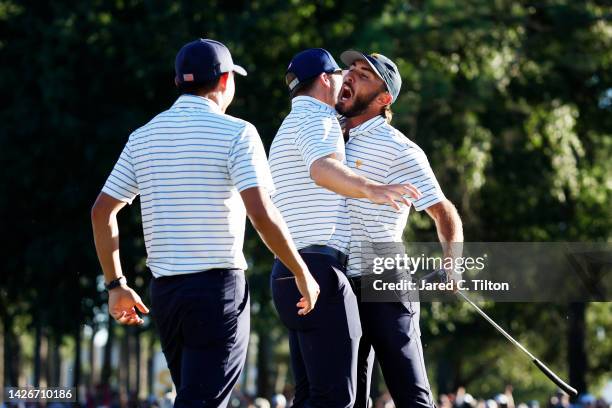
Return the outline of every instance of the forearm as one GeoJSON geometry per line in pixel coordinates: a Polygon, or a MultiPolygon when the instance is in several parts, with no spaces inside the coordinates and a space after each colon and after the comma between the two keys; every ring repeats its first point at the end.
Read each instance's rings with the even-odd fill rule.
{"type": "Polygon", "coordinates": [[[445,211],[443,211],[442,216],[436,223],[437,232],[440,242],[448,242],[452,243],[455,242],[459,243],[464,241],[463,233],[462,222],[456,209],[450,201],[446,201],[445,205],[445,211]]]}
{"type": "Polygon", "coordinates": [[[338,160],[331,157],[325,157],[316,161],[311,168],[311,176],[317,185],[330,190],[344,196],[352,198],[367,198],[368,187],[377,183],[371,181],[364,177],[358,175],[338,160]]]}
{"type": "Polygon", "coordinates": [[[109,282],[122,276],[122,272],[119,254],[119,232],[116,214],[111,214],[106,216],[103,214],[92,214],[92,223],[96,250],[99,261],[103,271],[105,282],[109,282]]]}
{"type": "Polygon", "coordinates": [[[449,200],[445,200],[427,209],[428,214],[431,216],[435,223],[439,240],[442,245],[445,257],[450,257],[454,259],[461,256],[462,252],[462,244],[464,240],[462,224],[461,218],[453,204],[449,200]]]}

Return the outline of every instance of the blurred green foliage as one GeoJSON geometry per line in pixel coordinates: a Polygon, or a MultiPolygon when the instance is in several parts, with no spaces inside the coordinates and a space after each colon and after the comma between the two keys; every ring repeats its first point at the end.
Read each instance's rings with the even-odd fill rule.
{"type": "MultiPolygon", "coordinates": [[[[386,54],[398,63],[404,82],[401,96],[395,105],[395,125],[426,151],[447,196],[456,204],[464,221],[466,241],[610,241],[612,228],[612,113],[612,6],[605,0],[574,1],[570,0],[512,1],[508,0],[356,1],[151,1],[147,0],[25,1],[1,0],[0,9],[1,164],[0,201],[5,239],[2,247],[4,263],[0,281],[0,313],[6,328],[16,335],[39,324],[59,336],[74,333],[83,321],[92,324],[105,307],[89,224],[89,209],[131,131],[171,105],[177,94],[173,86],[173,57],[183,43],[202,36],[226,42],[236,61],[246,67],[250,76],[238,79],[236,99],[228,112],[254,123],[268,147],[290,104],[282,77],[292,55],[307,47],[326,47],[336,56],[347,47],[386,54]]],[[[550,384],[464,304],[424,304],[422,323],[426,355],[436,390],[443,392],[463,384],[475,395],[490,395],[512,382],[520,399],[542,397],[551,391],[550,384]]],[[[538,304],[488,304],[486,309],[555,369],[567,370],[567,305],[538,304]]],[[[253,329],[270,342],[273,361],[287,361],[284,333],[271,304],[267,281],[272,259],[251,228],[244,247],[249,260],[253,305],[253,329]]],[[[599,387],[612,359],[610,303],[588,305],[587,313],[588,383],[599,387]]],[[[137,203],[120,214],[122,258],[127,275],[144,294],[148,279],[137,203]]],[[[430,220],[421,214],[412,214],[406,238],[423,241],[436,239],[430,220]]]]}

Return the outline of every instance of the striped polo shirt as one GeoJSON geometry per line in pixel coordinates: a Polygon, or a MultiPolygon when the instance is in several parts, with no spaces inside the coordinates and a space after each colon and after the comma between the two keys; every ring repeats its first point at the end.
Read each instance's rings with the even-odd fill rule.
{"type": "Polygon", "coordinates": [[[215,268],[248,268],[242,251],[244,238],[246,211],[239,192],[252,187],[263,187],[272,193],[273,184],[262,142],[254,126],[246,121],[224,114],[216,103],[208,99],[192,95],[182,95],[171,107],[131,134],[102,191],[119,200],[129,203],[140,193],[141,199],[141,210],[148,266],[155,277],[192,273],[215,268]]]}
{"type": "MultiPolygon", "coordinates": [[[[445,198],[423,150],[391,125],[381,116],[377,116],[350,130],[346,150],[348,166],[356,173],[374,181],[385,184],[398,184],[411,183],[421,191],[422,197],[416,201],[411,201],[417,211],[421,211],[441,201],[445,198]]],[[[400,213],[388,205],[378,205],[364,199],[347,199],[350,218],[351,234],[351,242],[347,272],[348,276],[359,276],[361,261],[360,250],[362,243],[380,243],[401,242],[403,231],[407,222],[410,208],[402,204],[400,213]]]]}
{"type": "Polygon", "coordinates": [[[345,253],[348,253],[349,223],[345,198],[331,191],[316,185],[310,176],[310,166],[318,159],[334,153],[345,163],[345,153],[342,132],[336,116],[336,111],[328,105],[314,98],[307,96],[293,97],[291,112],[284,120],[275,137],[270,150],[269,162],[276,189],[272,199],[286,222],[298,249],[311,245],[327,245],[345,253]]]}

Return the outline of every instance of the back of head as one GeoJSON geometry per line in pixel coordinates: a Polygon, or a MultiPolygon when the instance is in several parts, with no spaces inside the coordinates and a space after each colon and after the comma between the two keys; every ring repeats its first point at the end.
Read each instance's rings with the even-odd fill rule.
{"type": "Polygon", "coordinates": [[[215,90],[219,84],[221,76],[225,73],[232,72],[242,75],[247,75],[246,71],[241,66],[234,64],[230,51],[225,45],[218,41],[210,39],[199,39],[185,44],[178,52],[175,59],[175,83],[177,87],[182,94],[187,94],[204,95],[215,90]]]}
{"type": "Polygon", "coordinates": [[[312,48],[300,52],[293,57],[287,69],[285,77],[286,86],[288,86],[291,98],[302,95],[308,95],[312,93],[317,84],[317,80],[320,74],[324,73],[328,74],[341,72],[341,70],[331,54],[327,50],[320,48],[312,48]]]}

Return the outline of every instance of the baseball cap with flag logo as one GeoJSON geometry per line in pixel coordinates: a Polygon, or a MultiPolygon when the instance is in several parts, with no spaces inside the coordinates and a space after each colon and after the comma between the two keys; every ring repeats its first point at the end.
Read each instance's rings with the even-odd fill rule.
{"type": "Polygon", "coordinates": [[[233,63],[232,57],[230,52],[226,46],[220,42],[209,39],[198,39],[184,45],[180,50],[176,56],[175,63],[176,80],[178,84],[187,83],[197,84],[213,80],[224,73],[232,71],[243,76],[247,75],[246,70],[240,66],[233,63]]]}
{"type": "Polygon", "coordinates": [[[368,54],[353,50],[343,51],[340,57],[341,61],[348,66],[350,66],[356,61],[361,60],[365,60],[370,66],[376,74],[384,83],[388,92],[390,93],[393,99],[392,101],[395,102],[400,92],[402,81],[399,71],[395,63],[384,55],[376,53],[368,54]]]}

